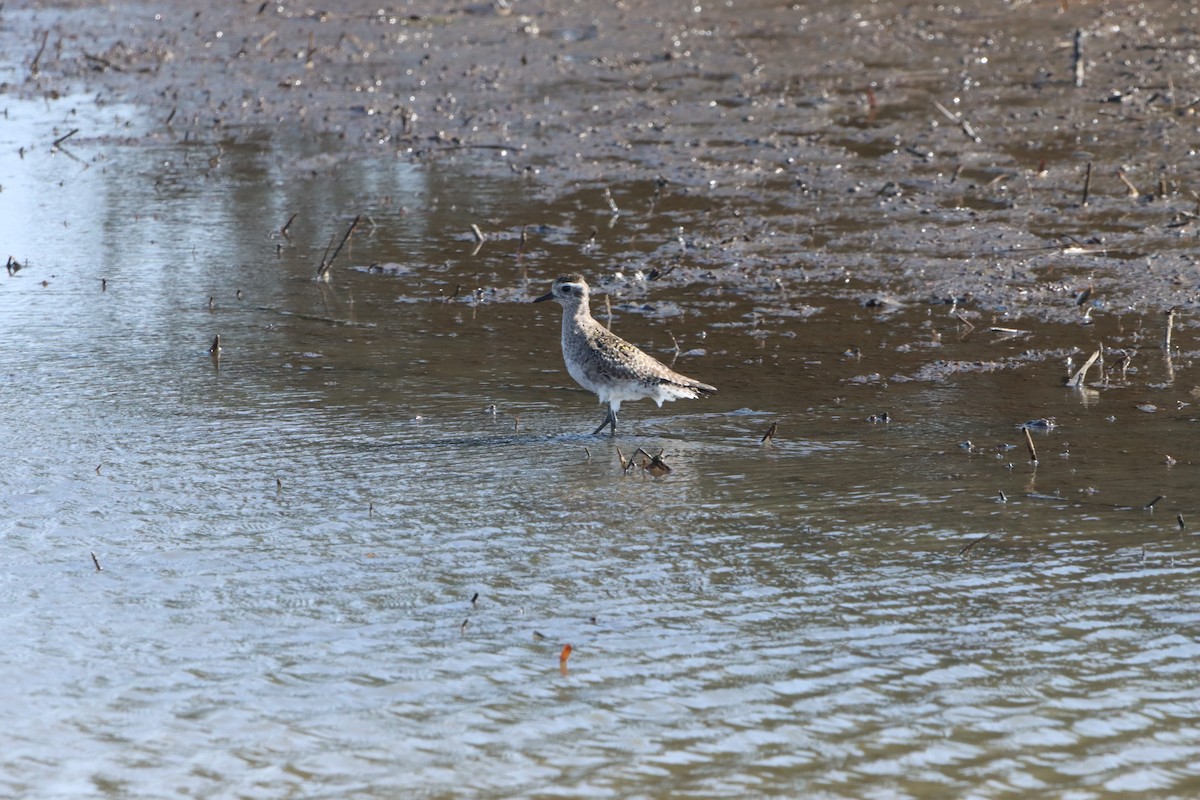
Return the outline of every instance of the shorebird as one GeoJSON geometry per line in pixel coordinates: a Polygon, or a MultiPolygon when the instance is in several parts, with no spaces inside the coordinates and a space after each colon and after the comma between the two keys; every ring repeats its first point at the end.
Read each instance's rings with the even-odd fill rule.
{"type": "Polygon", "coordinates": [[[589,305],[589,286],[580,274],[566,274],[554,279],[550,292],[532,302],[555,300],[563,307],[562,335],[561,340],[564,360],[570,376],[584,388],[597,394],[601,404],[608,404],[608,410],[604,420],[592,435],[599,434],[607,425],[615,436],[618,412],[622,402],[650,398],[661,407],[664,401],[699,398],[716,392],[716,388],[678,373],[611,332],[592,317],[589,305]]]}

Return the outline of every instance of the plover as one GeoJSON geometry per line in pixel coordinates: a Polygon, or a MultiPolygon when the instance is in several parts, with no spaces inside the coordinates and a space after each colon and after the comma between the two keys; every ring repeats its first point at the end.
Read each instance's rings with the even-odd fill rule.
{"type": "Polygon", "coordinates": [[[562,334],[561,338],[564,361],[571,377],[584,388],[597,394],[601,403],[609,405],[606,417],[592,435],[599,434],[607,425],[615,436],[618,411],[622,402],[650,398],[661,407],[664,401],[700,398],[716,392],[716,388],[678,373],[611,332],[592,317],[589,305],[589,286],[580,274],[566,274],[555,279],[549,293],[532,301],[539,302],[553,299],[563,307],[562,334]]]}

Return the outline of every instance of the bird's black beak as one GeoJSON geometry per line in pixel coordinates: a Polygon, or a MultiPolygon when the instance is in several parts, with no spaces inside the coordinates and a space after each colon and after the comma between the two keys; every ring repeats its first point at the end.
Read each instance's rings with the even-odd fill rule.
{"type": "Polygon", "coordinates": [[[553,299],[553,292],[548,292],[548,293],[532,301],[532,302],[536,303],[545,301],[553,299]]]}

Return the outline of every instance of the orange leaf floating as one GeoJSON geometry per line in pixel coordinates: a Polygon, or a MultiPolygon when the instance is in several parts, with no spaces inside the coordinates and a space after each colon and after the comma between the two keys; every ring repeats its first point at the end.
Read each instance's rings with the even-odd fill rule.
{"type": "Polygon", "coordinates": [[[563,648],[560,655],[560,663],[565,665],[573,651],[572,645],[566,644],[563,648]]]}

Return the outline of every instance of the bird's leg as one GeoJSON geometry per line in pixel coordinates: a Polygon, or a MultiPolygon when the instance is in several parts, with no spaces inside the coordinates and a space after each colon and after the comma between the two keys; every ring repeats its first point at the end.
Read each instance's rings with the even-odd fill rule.
{"type": "Polygon", "coordinates": [[[604,420],[598,428],[593,433],[593,435],[599,435],[607,426],[611,426],[611,435],[615,435],[615,431],[617,419],[616,414],[610,405],[604,420]]]}

